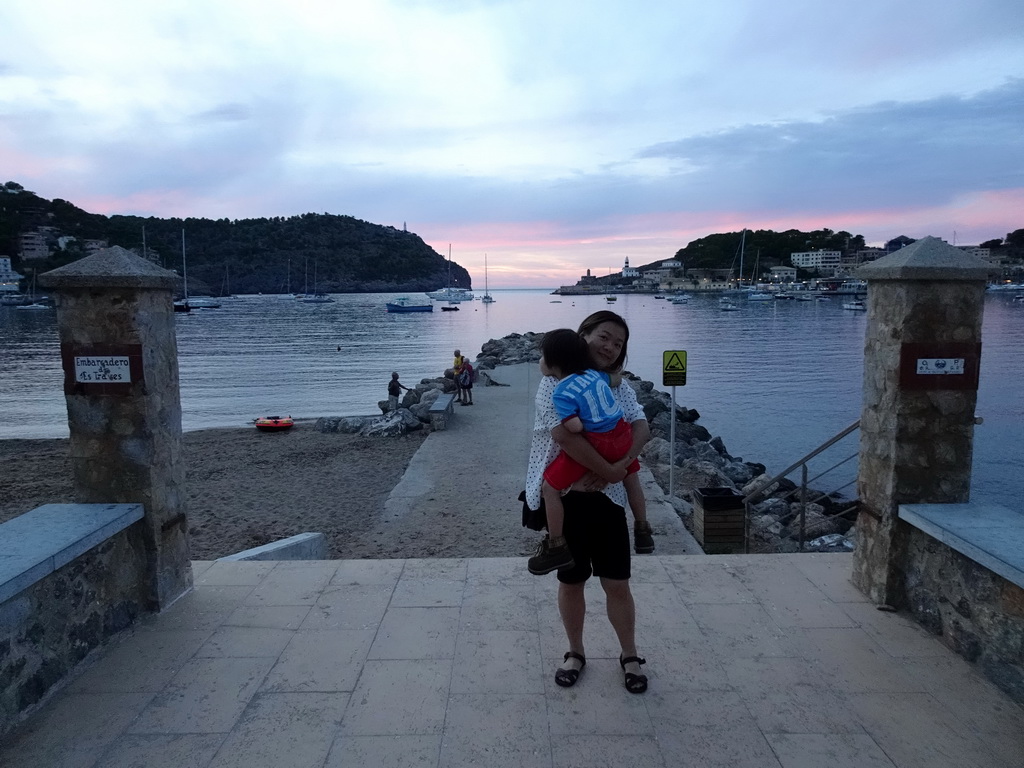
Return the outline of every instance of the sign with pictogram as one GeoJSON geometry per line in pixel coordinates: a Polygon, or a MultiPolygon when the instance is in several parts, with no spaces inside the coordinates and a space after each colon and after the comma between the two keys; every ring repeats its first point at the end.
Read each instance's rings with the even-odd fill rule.
{"type": "Polygon", "coordinates": [[[680,386],[686,384],[686,352],[679,350],[668,350],[663,352],[663,386],[680,386]]]}
{"type": "Polygon", "coordinates": [[[981,344],[976,342],[904,342],[900,348],[900,361],[899,380],[900,388],[907,391],[934,390],[951,390],[974,391],[978,390],[981,349],[981,344]]]}

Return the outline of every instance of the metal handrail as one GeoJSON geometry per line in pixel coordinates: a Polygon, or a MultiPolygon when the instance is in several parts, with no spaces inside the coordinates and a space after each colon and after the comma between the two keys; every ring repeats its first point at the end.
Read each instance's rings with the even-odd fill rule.
{"type": "Polygon", "coordinates": [[[777,482],[785,477],[791,472],[811,459],[815,457],[861,426],[859,418],[858,420],[810,453],[795,462],[789,467],[761,485],[743,498],[743,502],[746,503],[766,488],[777,482]]]}
{"type": "MultiPolygon", "coordinates": [[[[801,469],[801,484],[778,498],[784,501],[798,493],[800,506],[799,519],[799,550],[803,551],[807,530],[806,517],[807,505],[815,503],[824,498],[830,496],[829,492],[822,492],[812,500],[808,499],[808,484],[817,481],[825,475],[857,457],[856,452],[832,465],[809,480],[807,462],[813,459],[859,428],[861,420],[858,420],[809,453],[744,496],[742,500],[745,511],[745,520],[744,551],[749,553],[751,536],[750,524],[751,508],[755,499],[796,469],[801,469]]],[[[846,514],[858,506],[859,502],[855,499],[850,505],[826,517],[819,524],[846,514]]],[[[830,492],[835,494],[851,485],[856,481],[851,481],[830,492]]],[[[811,529],[817,526],[811,524],[811,529]]]]}

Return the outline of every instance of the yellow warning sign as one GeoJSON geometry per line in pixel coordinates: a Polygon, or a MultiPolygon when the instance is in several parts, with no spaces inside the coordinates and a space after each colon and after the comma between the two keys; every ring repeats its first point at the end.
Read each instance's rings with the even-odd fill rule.
{"type": "Polygon", "coordinates": [[[663,352],[663,386],[678,386],[686,384],[686,360],[687,352],[680,350],[668,350],[663,352]]]}

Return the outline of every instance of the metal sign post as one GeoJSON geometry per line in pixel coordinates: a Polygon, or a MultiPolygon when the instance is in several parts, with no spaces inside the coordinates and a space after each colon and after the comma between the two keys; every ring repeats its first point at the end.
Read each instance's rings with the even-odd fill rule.
{"type": "Polygon", "coordinates": [[[686,352],[681,350],[665,350],[663,354],[663,386],[671,387],[670,450],[669,497],[673,496],[674,485],[676,404],[676,385],[686,385],[686,352]]]}

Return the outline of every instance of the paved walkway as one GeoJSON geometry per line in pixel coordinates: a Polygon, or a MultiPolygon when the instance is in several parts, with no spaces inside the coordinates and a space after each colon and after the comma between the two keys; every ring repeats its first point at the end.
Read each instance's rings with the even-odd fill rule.
{"type": "MultiPolygon", "coordinates": [[[[625,691],[599,585],[588,590],[587,666],[574,689],[557,688],[552,675],[566,647],[555,605],[555,578],[529,576],[522,558],[193,563],[197,589],[159,616],[151,617],[93,656],[75,678],[0,746],[2,768],[225,768],[462,766],[567,768],[636,766],[823,767],[1020,768],[1024,763],[1024,712],[942,644],[901,615],[879,612],[849,584],[851,555],[695,556],[675,517],[659,506],[653,513],[659,553],[633,560],[640,650],[649,660],[650,691],[639,697],[625,691]]],[[[477,389],[477,407],[457,409],[452,429],[429,436],[393,495],[387,515],[446,501],[451,488],[481,487],[481,498],[506,504],[509,490],[519,491],[525,458],[520,410],[532,408],[529,366],[505,375],[515,386],[477,389]],[[479,438],[479,460],[469,459],[451,485],[436,476],[461,425],[479,438]]]]}

